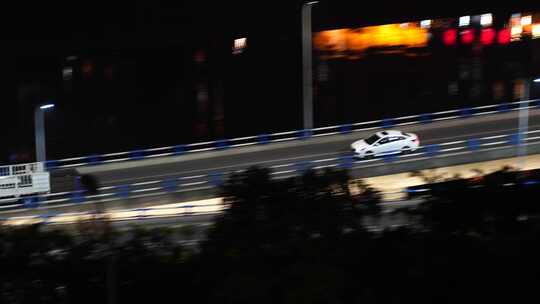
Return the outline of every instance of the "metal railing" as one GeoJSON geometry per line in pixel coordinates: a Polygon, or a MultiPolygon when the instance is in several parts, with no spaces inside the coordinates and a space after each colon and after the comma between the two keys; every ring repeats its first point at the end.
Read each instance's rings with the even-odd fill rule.
{"type": "Polygon", "coordinates": [[[540,108],[540,99],[489,105],[428,113],[354,123],[322,127],[305,130],[298,130],[268,134],[263,134],[230,139],[225,139],[188,144],[119,152],[76,157],[47,161],[46,165],[48,169],[77,167],[81,166],[103,164],[182,155],[188,153],[222,150],[235,147],[240,147],[298,140],[304,140],[310,138],[372,130],[417,124],[425,124],[439,121],[479,116],[514,111],[526,108],[540,108]]]}
{"type": "MultiPolygon", "coordinates": [[[[214,189],[222,185],[226,176],[234,172],[242,172],[244,169],[221,172],[212,172],[205,174],[175,177],[161,180],[155,180],[109,186],[99,188],[99,195],[89,195],[83,190],[54,193],[43,195],[25,197],[21,202],[13,202],[13,199],[0,199],[0,212],[20,209],[41,207],[46,208],[67,206],[75,204],[84,204],[98,202],[104,203],[122,200],[149,197],[155,197],[169,194],[214,189]]],[[[355,159],[352,155],[308,161],[278,164],[268,167],[274,170],[271,174],[275,179],[286,178],[299,174],[309,168],[318,169],[337,167],[341,168],[354,169],[364,168],[368,166],[387,163],[396,163],[402,161],[412,161],[430,158],[443,157],[459,153],[479,152],[488,149],[506,148],[526,144],[540,144],[540,130],[533,130],[526,132],[527,138],[515,133],[447,142],[422,146],[412,153],[399,155],[387,155],[380,158],[364,159],[355,159]]]]}

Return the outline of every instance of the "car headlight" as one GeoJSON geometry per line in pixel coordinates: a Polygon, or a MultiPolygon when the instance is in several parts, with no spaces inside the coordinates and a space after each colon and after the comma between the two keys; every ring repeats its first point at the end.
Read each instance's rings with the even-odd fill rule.
{"type": "Polygon", "coordinates": [[[352,147],[353,151],[357,153],[361,153],[360,152],[365,150],[367,148],[365,147],[362,148],[352,147]]]}

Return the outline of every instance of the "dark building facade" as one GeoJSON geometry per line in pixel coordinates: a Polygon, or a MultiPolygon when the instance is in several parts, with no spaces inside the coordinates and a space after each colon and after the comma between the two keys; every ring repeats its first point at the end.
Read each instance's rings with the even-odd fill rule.
{"type": "Polygon", "coordinates": [[[512,101],[538,97],[538,89],[531,79],[540,76],[540,15],[535,12],[468,15],[454,18],[428,19],[384,25],[373,25],[365,27],[326,30],[315,33],[315,64],[314,73],[316,126],[322,126],[373,119],[385,118],[512,101]]]}
{"type": "MultiPolygon", "coordinates": [[[[69,48],[59,47],[43,56],[21,56],[12,64],[20,77],[12,79],[17,108],[12,119],[17,131],[11,135],[10,147],[4,149],[4,162],[33,161],[33,108],[43,102],[54,101],[57,106],[47,114],[46,121],[48,154],[50,159],[140,149],[298,129],[302,126],[300,5],[296,4],[288,12],[276,10],[271,18],[261,16],[260,27],[251,15],[250,26],[242,26],[244,19],[236,20],[234,27],[221,28],[210,24],[201,32],[180,31],[172,26],[127,37],[112,36],[100,43],[90,40],[69,48]]],[[[508,12],[491,14],[489,24],[483,14],[471,14],[467,24],[459,17],[412,20],[398,19],[351,26],[338,26],[320,21],[320,15],[329,13],[320,9],[314,16],[314,109],[316,127],[510,101],[524,98],[526,81],[539,74],[539,16],[533,12],[508,12]]],[[[530,97],[539,97],[540,89],[531,85],[530,97]]],[[[151,20],[158,24],[162,18],[154,16],[151,20]]]]}

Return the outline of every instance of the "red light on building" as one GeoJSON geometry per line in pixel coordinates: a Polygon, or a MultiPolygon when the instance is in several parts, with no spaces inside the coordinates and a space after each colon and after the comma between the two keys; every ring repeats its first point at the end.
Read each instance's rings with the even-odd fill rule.
{"type": "Polygon", "coordinates": [[[94,70],[94,66],[92,62],[87,60],[82,65],[81,69],[84,76],[88,77],[92,75],[94,70]]]}
{"type": "Polygon", "coordinates": [[[482,29],[481,34],[480,40],[483,45],[489,45],[493,43],[495,36],[495,32],[492,28],[488,28],[486,29],[482,29]]]}
{"type": "Polygon", "coordinates": [[[497,40],[499,44],[506,44],[510,43],[511,39],[511,33],[510,29],[503,29],[499,31],[497,36],[497,40]]]}
{"type": "Polygon", "coordinates": [[[444,45],[455,45],[457,38],[457,30],[453,29],[448,29],[443,33],[443,37],[442,37],[444,45]]]}
{"type": "Polygon", "coordinates": [[[460,33],[461,35],[461,42],[464,44],[471,44],[474,40],[474,31],[470,29],[466,29],[468,30],[464,30],[460,33]]]}

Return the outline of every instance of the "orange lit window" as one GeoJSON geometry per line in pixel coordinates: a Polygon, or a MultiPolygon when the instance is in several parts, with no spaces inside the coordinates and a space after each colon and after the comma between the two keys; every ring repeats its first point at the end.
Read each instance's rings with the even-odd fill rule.
{"type": "Polygon", "coordinates": [[[366,27],[352,30],[350,29],[341,29],[324,31],[314,34],[314,45],[316,49],[325,51],[342,52],[347,50],[351,50],[359,52],[363,51],[371,47],[394,47],[398,46],[407,47],[420,47],[427,46],[428,38],[428,31],[411,23],[406,26],[402,24],[394,24],[366,27]]]}
{"type": "Polygon", "coordinates": [[[538,24],[533,24],[532,27],[532,34],[533,38],[539,38],[540,36],[540,23],[536,23],[538,24]]]}

